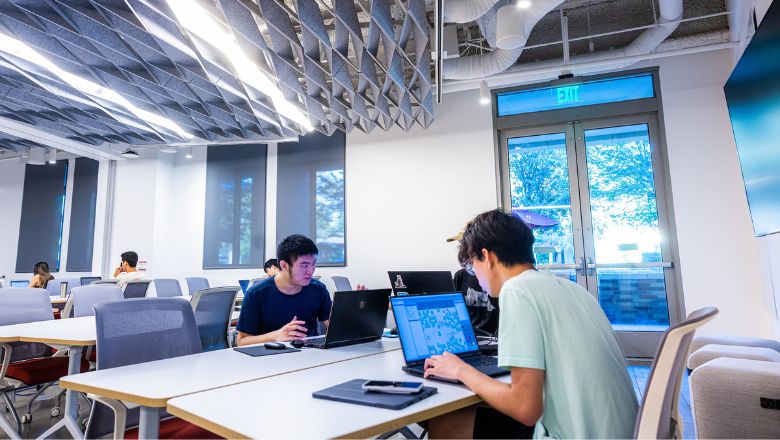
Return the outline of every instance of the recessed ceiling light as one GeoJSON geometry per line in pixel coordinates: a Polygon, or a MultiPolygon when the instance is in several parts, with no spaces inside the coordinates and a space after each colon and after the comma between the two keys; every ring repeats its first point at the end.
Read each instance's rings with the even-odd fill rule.
{"type": "Polygon", "coordinates": [[[254,63],[242,50],[230,30],[226,29],[205,10],[195,2],[185,2],[178,0],[166,0],[180,24],[186,29],[223,52],[231,62],[240,80],[270,97],[278,113],[298,124],[307,132],[314,130],[308,116],[296,106],[285,98],[282,92],[276,83],[276,79],[271,77],[254,63]]]}
{"type": "Polygon", "coordinates": [[[83,93],[102,100],[111,102],[123,108],[145,122],[165,128],[186,139],[191,139],[195,137],[184,130],[174,122],[160,115],[139,108],[115,91],[102,86],[96,83],[64,70],[49,60],[40,53],[20,40],[0,32],[0,51],[10,54],[48,70],[66,83],[83,93]]]}
{"type": "Polygon", "coordinates": [[[129,149],[120,154],[123,157],[129,159],[134,159],[139,158],[139,154],[133,150],[129,149]]]}
{"type": "Polygon", "coordinates": [[[518,0],[517,3],[517,7],[521,9],[525,9],[529,8],[532,4],[532,1],[530,0],[518,0]]]}
{"type": "Polygon", "coordinates": [[[173,154],[177,153],[177,149],[176,148],[168,147],[163,147],[158,151],[162,153],[173,154]]]}

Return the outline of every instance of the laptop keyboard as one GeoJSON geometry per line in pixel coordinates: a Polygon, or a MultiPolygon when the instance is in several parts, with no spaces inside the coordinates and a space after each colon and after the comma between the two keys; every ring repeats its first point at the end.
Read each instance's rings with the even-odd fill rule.
{"type": "Polygon", "coordinates": [[[325,336],[319,336],[321,337],[310,338],[305,340],[305,345],[320,345],[324,343],[325,341],[325,336]]]}
{"type": "Polygon", "coordinates": [[[497,359],[493,357],[487,356],[476,356],[472,357],[468,357],[463,359],[466,363],[470,365],[475,367],[482,366],[492,366],[497,365],[497,359]]]}

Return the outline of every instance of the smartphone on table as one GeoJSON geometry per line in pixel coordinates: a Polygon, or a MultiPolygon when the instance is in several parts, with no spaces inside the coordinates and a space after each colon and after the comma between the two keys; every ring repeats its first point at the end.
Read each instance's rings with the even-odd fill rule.
{"type": "Polygon", "coordinates": [[[362,389],[366,391],[396,394],[414,394],[420,392],[423,386],[422,382],[411,382],[389,381],[368,380],[362,385],[362,389]]]}

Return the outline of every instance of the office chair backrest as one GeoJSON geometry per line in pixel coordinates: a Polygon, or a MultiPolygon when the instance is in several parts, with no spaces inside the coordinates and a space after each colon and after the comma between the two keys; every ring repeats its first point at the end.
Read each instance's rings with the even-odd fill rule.
{"type": "Polygon", "coordinates": [[[149,285],[152,281],[146,280],[142,281],[132,281],[127,283],[124,288],[123,293],[125,299],[140,298],[145,298],[149,285]]]}
{"type": "Polygon", "coordinates": [[[689,347],[694,335],[695,330],[710,321],[719,313],[716,308],[708,307],[691,312],[687,319],[667,329],[660,342],[646,387],[635,425],[634,439],[681,438],[680,419],[678,408],[680,389],[689,347]]]}
{"type": "MultiPolygon", "coordinates": [[[[180,298],[142,298],[120,301],[103,302],[95,305],[97,370],[147,362],[198,353],[202,351],[199,335],[190,303],[180,298]]],[[[85,438],[96,438],[101,437],[113,431],[114,415],[112,409],[96,401],[91,410],[85,438]]],[[[139,409],[135,408],[127,411],[126,426],[130,427],[138,425],[139,409]]],[[[164,411],[162,417],[167,415],[164,411]]]]}
{"type": "Polygon", "coordinates": [[[67,281],[67,296],[71,293],[72,288],[77,287],[81,285],[80,279],[76,278],[60,278],[51,280],[47,283],[46,290],[48,290],[50,296],[60,296],[60,284],[67,281]]]}
{"type": "Polygon", "coordinates": [[[188,292],[190,296],[194,295],[196,291],[207,289],[210,287],[208,279],[204,277],[189,277],[185,278],[188,288],[188,292]]]}
{"type": "Polygon", "coordinates": [[[228,331],[235,300],[240,288],[231,286],[200,290],[195,293],[191,301],[203,351],[210,351],[229,347],[228,336],[228,331]]]}
{"type": "MultiPolygon", "coordinates": [[[[47,290],[38,288],[7,288],[0,290],[0,326],[42,321],[53,320],[51,301],[47,290]]],[[[15,342],[10,344],[12,348],[10,362],[46,356],[51,354],[50,347],[39,343],[15,342]]]]}
{"type": "Polygon", "coordinates": [[[155,279],[154,282],[156,293],[157,298],[171,297],[182,297],[182,291],[178,280],[174,279],[155,279]]]}
{"type": "Polygon", "coordinates": [[[118,284],[118,280],[114,279],[108,279],[106,280],[101,279],[90,282],[90,285],[116,285],[118,284]]]}
{"type": "Polygon", "coordinates": [[[339,276],[331,276],[332,279],[335,285],[335,291],[353,291],[350,281],[347,277],[339,276]]]}
{"type": "Polygon", "coordinates": [[[73,317],[94,316],[94,311],[93,306],[98,303],[108,301],[121,300],[125,298],[119,286],[99,285],[93,286],[85,286],[74,288],[71,294],[71,298],[73,301],[73,317]]]}

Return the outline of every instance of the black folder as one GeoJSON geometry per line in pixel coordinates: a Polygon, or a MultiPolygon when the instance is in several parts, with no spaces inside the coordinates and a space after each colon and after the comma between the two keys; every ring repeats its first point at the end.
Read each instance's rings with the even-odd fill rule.
{"type": "Polygon", "coordinates": [[[369,380],[366,379],[356,379],[314,392],[312,396],[316,398],[368,406],[397,410],[405,408],[415,403],[431,396],[437,393],[437,388],[424,386],[420,392],[413,394],[397,394],[373,392],[363,390],[362,385],[369,380]]]}

